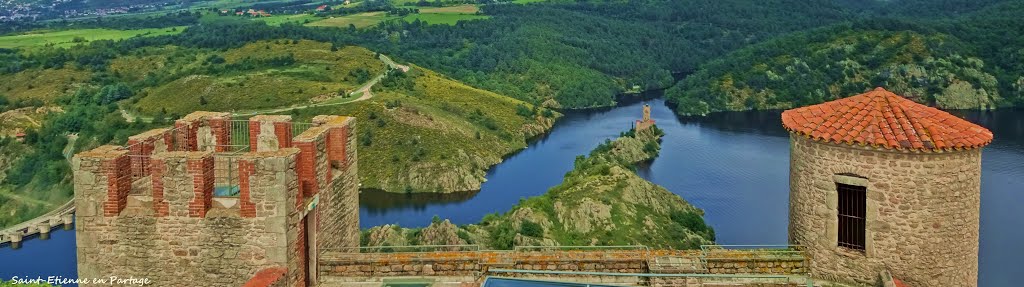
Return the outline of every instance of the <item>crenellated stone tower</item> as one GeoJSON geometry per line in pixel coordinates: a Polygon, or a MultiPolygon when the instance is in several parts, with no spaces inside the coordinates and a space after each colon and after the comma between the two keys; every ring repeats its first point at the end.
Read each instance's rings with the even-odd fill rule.
{"type": "Polygon", "coordinates": [[[790,216],[789,241],[793,244],[802,245],[808,254],[812,276],[834,280],[873,284],[881,272],[887,271],[910,286],[978,286],[978,268],[981,158],[983,147],[993,140],[993,134],[988,130],[942,111],[913,102],[880,88],[866,93],[825,103],[785,111],[782,115],[783,126],[791,132],[790,216]]]}
{"type": "Polygon", "coordinates": [[[289,116],[258,116],[242,121],[231,120],[227,113],[195,112],[177,121],[174,128],[156,129],[131,137],[127,146],[104,146],[78,154],[73,159],[79,278],[140,277],[149,278],[155,286],[241,286],[261,269],[286,270],[283,279],[287,286],[308,286],[317,283],[317,256],[326,250],[359,247],[357,159],[354,118],[339,116],[318,116],[307,124],[292,123],[289,116]]]}

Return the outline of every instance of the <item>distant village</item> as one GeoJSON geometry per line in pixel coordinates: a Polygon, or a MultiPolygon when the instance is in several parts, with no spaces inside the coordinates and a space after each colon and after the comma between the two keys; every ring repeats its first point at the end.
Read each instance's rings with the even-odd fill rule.
{"type": "MultiPolygon", "coordinates": [[[[133,13],[144,11],[157,11],[169,5],[177,5],[177,2],[142,1],[124,6],[89,9],[80,4],[81,0],[62,0],[42,1],[26,3],[25,1],[11,0],[0,0],[0,21],[32,21],[52,19],[63,19],[104,16],[133,13]]],[[[220,12],[221,16],[269,17],[273,14],[265,8],[252,7],[254,8],[238,8],[214,10],[220,12]]],[[[331,5],[321,4],[314,9],[299,7],[290,7],[284,11],[292,13],[305,11],[312,12],[323,12],[332,10],[331,5]],[[300,8],[297,12],[295,8],[300,8]]],[[[351,0],[333,2],[345,5],[351,5],[351,0]]]]}
{"type": "Polygon", "coordinates": [[[162,7],[171,4],[175,2],[156,3],[156,2],[133,4],[125,6],[92,9],[78,8],[72,8],[74,0],[63,0],[41,1],[26,3],[24,1],[10,0],[0,0],[0,21],[27,20],[40,20],[58,18],[72,18],[96,16],[104,16],[130,13],[134,12],[150,10],[156,10],[162,7]]]}

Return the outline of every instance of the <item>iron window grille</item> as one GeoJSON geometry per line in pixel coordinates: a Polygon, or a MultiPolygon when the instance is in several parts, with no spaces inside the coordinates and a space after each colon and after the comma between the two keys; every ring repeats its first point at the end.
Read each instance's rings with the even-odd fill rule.
{"type": "Polygon", "coordinates": [[[866,207],[866,187],[837,183],[838,199],[838,244],[839,246],[861,251],[865,251],[865,234],[866,227],[865,223],[866,207]]]}

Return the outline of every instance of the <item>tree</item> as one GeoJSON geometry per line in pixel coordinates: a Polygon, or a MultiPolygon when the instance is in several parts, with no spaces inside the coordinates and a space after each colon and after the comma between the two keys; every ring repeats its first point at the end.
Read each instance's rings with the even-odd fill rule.
{"type": "Polygon", "coordinates": [[[101,90],[99,94],[101,98],[101,103],[106,104],[113,103],[121,100],[129,98],[135,94],[128,86],[123,83],[116,83],[118,84],[104,86],[101,90]]]}

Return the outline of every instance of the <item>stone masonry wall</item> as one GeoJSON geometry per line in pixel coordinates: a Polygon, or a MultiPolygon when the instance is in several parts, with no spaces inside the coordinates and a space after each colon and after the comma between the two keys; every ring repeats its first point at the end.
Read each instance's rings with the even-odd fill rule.
{"type": "Polygon", "coordinates": [[[317,225],[321,231],[337,233],[329,237],[323,237],[318,242],[318,249],[324,252],[343,248],[358,247],[360,234],[359,225],[358,203],[359,191],[357,143],[355,119],[350,117],[328,116],[319,116],[313,119],[313,125],[319,127],[325,127],[327,139],[325,146],[328,169],[332,180],[329,184],[331,193],[321,193],[319,207],[320,212],[317,225]]]}
{"type": "Polygon", "coordinates": [[[73,160],[76,196],[76,228],[79,278],[108,278],[113,275],[122,278],[149,278],[155,286],[240,286],[253,276],[256,271],[275,266],[285,266],[290,262],[285,251],[293,236],[298,214],[295,210],[295,198],[287,190],[295,190],[294,160],[297,151],[293,149],[270,154],[253,154],[249,159],[254,163],[254,173],[250,179],[254,187],[249,191],[259,217],[241,217],[237,208],[207,206],[205,210],[197,210],[196,201],[207,200],[198,198],[212,178],[212,152],[167,152],[154,155],[151,163],[155,173],[150,177],[154,186],[152,194],[129,195],[128,206],[118,214],[104,214],[100,212],[106,197],[110,178],[102,166],[125,152],[115,148],[102,148],[77,155],[73,160]]]}
{"type": "Polygon", "coordinates": [[[306,275],[301,272],[291,272],[287,275],[297,282],[316,280],[319,254],[326,250],[358,247],[359,241],[358,216],[358,184],[355,148],[356,141],[353,133],[347,131],[354,129],[354,118],[335,116],[320,116],[315,118],[311,127],[291,140],[292,146],[299,150],[297,161],[298,196],[301,204],[298,208],[304,210],[305,226],[299,228],[299,236],[308,240],[299,242],[293,251],[300,264],[289,271],[304,270],[310,274],[306,275]],[[304,250],[308,248],[315,251],[307,255],[304,250]]]}
{"type": "Polygon", "coordinates": [[[813,276],[838,281],[853,280],[860,283],[874,283],[879,272],[886,268],[911,286],[977,286],[981,153],[980,149],[949,152],[900,152],[816,142],[795,134],[791,139],[790,243],[804,246],[811,260],[810,269],[813,276]],[[837,246],[838,220],[836,181],[842,179],[842,173],[863,177],[867,189],[866,246],[863,252],[837,246]]]}
{"type": "Polygon", "coordinates": [[[801,258],[779,258],[777,259],[756,259],[752,260],[742,259],[709,259],[706,261],[708,273],[715,274],[806,274],[805,260],[801,258]]]}

